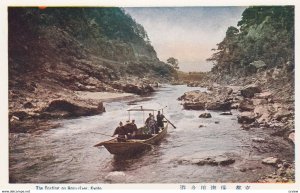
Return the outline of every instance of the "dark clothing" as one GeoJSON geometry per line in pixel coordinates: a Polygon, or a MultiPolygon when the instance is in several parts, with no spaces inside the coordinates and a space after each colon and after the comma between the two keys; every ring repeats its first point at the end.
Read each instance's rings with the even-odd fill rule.
{"type": "Polygon", "coordinates": [[[124,126],[120,126],[116,128],[113,135],[117,135],[116,134],[118,135],[117,141],[118,139],[118,142],[125,142],[126,140],[125,134],[126,135],[127,135],[126,130],[124,126]]]}
{"type": "Polygon", "coordinates": [[[157,123],[158,127],[164,127],[163,121],[164,117],[164,115],[160,114],[158,114],[157,117],[157,123]]]}
{"type": "Polygon", "coordinates": [[[122,135],[126,135],[126,128],[125,130],[124,126],[120,126],[116,128],[113,135],[117,135],[115,134],[122,135]]]}
{"type": "Polygon", "coordinates": [[[148,117],[145,122],[146,126],[148,123],[151,119],[151,117],[148,117]]]}
{"type": "Polygon", "coordinates": [[[128,137],[132,139],[133,137],[134,139],[134,136],[138,130],[136,124],[132,123],[128,123],[130,124],[126,124],[125,127],[126,132],[128,135],[128,137]]]}
{"type": "Polygon", "coordinates": [[[126,133],[128,133],[132,134],[138,130],[136,124],[130,123],[128,124],[126,124],[125,127],[126,133]]]}

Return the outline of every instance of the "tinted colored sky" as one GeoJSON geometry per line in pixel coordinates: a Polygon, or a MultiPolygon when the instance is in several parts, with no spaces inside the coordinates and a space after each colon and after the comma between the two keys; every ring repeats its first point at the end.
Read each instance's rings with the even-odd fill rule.
{"type": "Polygon", "coordinates": [[[176,57],[179,61],[180,70],[189,72],[190,71],[208,71],[212,66],[212,64],[205,61],[213,53],[210,49],[216,48],[216,44],[222,41],[225,36],[225,32],[229,26],[236,26],[238,21],[241,19],[241,15],[245,8],[246,7],[175,7],[171,8],[162,7],[158,8],[125,8],[125,11],[131,15],[138,23],[142,24],[147,32],[151,42],[155,49],[160,60],[165,61],[170,57],[176,57]]]}

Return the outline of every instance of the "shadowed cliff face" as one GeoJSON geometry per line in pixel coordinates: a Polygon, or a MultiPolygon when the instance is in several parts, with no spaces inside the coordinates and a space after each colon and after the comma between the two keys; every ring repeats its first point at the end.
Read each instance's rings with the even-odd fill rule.
{"type": "Polygon", "coordinates": [[[108,78],[110,80],[115,79],[120,76],[129,74],[136,75],[144,75],[151,72],[155,75],[169,76],[172,72],[171,68],[158,60],[154,49],[149,42],[147,34],[142,26],[134,21],[130,16],[125,14],[123,10],[118,8],[48,8],[41,10],[37,8],[9,8],[9,70],[12,77],[16,73],[24,73],[34,71],[38,69],[51,69],[69,67],[75,70],[79,69],[89,75],[101,80],[108,78]],[[133,72],[132,67],[139,69],[133,72]]]}
{"type": "MultiPolygon", "coordinates": [[[[146,32],[142,26],[136,22],[120,8],[48,8],[44,9],[32,8],[18,8],[8,7],[9,49],[9,103],[10,117],[21,114],[28,118],[41,118],[43,111],[54,100],[62,100],[66,103],[81,107],[90,105],[91,109],[80,109],[86,112],[80,115],[88,115],[101,112],[101,101],[82,101],[75,95],[74,91],[105,92],[127,92],[128,88],[133,88],[129,92],[144,95],[154,91],[149,84],[170,79],[174,73],[173,69],[168,65],[158,60],[155,50],[151,45],[146,32]]],[[[48,117],[42,116],[43,119],[58,117],[48,113],[48,117]]]]}

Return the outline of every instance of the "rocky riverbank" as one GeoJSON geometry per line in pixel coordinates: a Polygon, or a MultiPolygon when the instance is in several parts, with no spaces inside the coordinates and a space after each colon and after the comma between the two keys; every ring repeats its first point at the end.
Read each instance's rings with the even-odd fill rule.
{"type": "Polygon", "coordinates": [[[82,116],[87,116],[99,114],[105,112],[105,108],[103,102],[107,101],[118,100],[130,97],[135,97],[141,95],[148,95],[155,91],[154,87],[159,86],[157,82],[152,84],[148,79],[142,80],[138,80],[134,78],[129,79],[129,78],[106,84],[97,80],[92,81],[94,85],[92,89],[91,84],[78,84],[70,88],[56,84],[51,79],[47,78],[38,82],[28,77],[26,81],[23,80],[11,81],[9,93],[9,124],[10,132],[33,132],[39,130],[44,130],[54,128],[60,125],[53,120],[68,118],[72,118],[82,116]],[[99,85],[101,85],[102,89],[98,89],[99,85]]]}
{"type": "MultiPolygon", "coordinates": [[[[283,155],[285,150],[283,149],[294,149],[295,137],[295,122],[294,89],[293,74],[286,67],[280,69],[276,68],[264,71],[245,78],[229,78],[222,81],[214,82],[217,77],[213,77],[203,82],[192,81],[187,84],[190,86],[204,86],[208,89],[202,93],[198,90],[185,93],[177,99],[182,101],[183,108],[189,110],[208,110],[221,111],[225,114],[230,114],[231,109],[238,109],[237,121],[241,124],[241,129],[254,132],[258,130],[263,131],[270,136],[268,140],[263,139],[259,139],[254,142],[258,144],[253,151],[264,152],[276,152],[283,155]],[[288,142],[281,143],[281,140],[288,142]]],[[[276,157],[268,158],[274,161],[271,165],[275,168],[275,172],[267,176],[261,178],[260,182],[289,182],[294,181],[294,165],[293,158],[289,161],[280,159],[276,157]]],[[[198,117],[205,117],[203,114],[198,117]]],[[[266,164],[268,160],[263,162],[266,164]]]]}

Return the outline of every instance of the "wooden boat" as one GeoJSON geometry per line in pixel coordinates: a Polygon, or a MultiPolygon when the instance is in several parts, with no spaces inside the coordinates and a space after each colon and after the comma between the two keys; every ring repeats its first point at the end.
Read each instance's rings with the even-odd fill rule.
{"type": "Polygon", "coordinates": [[[166,136],[168,127],[168,123],[166,123],[164,128],[157,134],[147,135],[146,134],[137,136],[137,138],[147,138],[145,139],[130,139],[125,142],[118,142],[116,138],[96,144],[95,147],[104,146],[111,154],[118,155],[130,155],[139,153],[146,150],[150,148],[154,145],[158,143],[166,136]]]}
{"type": "MultiPolygon", "coordinates": [[[[118,155],[129,155],[136,154],[152,147],[152,145],[156,144],[159,142],[166,136],[168,128],[168,123],[170,123],[175,129],[175,126],[165,118],[168,121],[165,121],[164,128],[160,129],[159,133],[157,134],[142,134],[138,135],[133,139],[127,139],[126,142],[118,142],[116,138],[96,144],[94,147],[104,146],[111,154],[118,155]]],[[[145,109],[141,106],[140,108],[132,109],[127,110],[129,114],[129,121],[130,119],[130,112],[133,111],[139,111],[143,112],[143,120],[144,118],[144,113],[145,111],[149,111],[153,112],[158,110],[150,109],[145,109]]],[[[141,130],[142,128],[138,129],[141,130]]]]}

